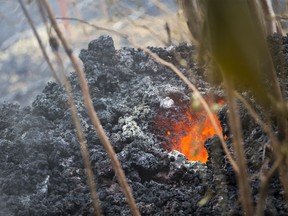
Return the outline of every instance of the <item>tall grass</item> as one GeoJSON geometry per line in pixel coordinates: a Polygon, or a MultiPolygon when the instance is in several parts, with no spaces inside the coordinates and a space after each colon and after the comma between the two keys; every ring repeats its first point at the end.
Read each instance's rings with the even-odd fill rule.
{"type": "Polygon", "coordinates": [[[257,209],[256,212],[258,216],[263,214],[263,205],[265,198],[265,193],[268,187],[268,181],[277,169],[287,197],[287,186],[288,178],[287,174],[288,162],[286,153],[288,149],[288,135],[287,130],[288,124],[287,103],[283,98],[273,62],[267,43],[267,36],[277,32],[283,34],[279,21],[275,19],[275,15],[273,10],[271,1],[265,0],[235,0],[231,1],[227,0],[182,0],[181,4],[187,19],[187,23],[191,34],[198,44],[199,59],[210,63],[211,68],[217,68],[217,70],[213,71],[214,75],[222,79],[226,95],[226,101],[229,107],[229,118],[230,130],[233,135],[233,150],[235,153],[235,160],[240,170],[235,170],[237,175],[241,204],[246,215],[252,215],[255,211],[252,200],[250,184],[250,177],[247,170],[247,161],[243,142],[241,121],[238,112],[238,108],[235,100],[240,99],[248,109],[254,118],[259,122],[261,118],[237,92],[249,91],[256,100],[270,119],[277,118],[278,133],[276,139],[270,122],[261,123],[264,130],[269,130],[268,134],[272,143],[274,155],[274,162],[269,174],[262,178],[261,191],[257,209]]]}
{"type": "MultiPolygon", "coordinates": [[[[265,201],[265,195],[269,186],[269,180],[278,171],[286,196],[288,196],[288,161],[287,157],[288,147],[288,105],[281,93],[281,89],[271,55],[266,40],[267,36],[275,32],[282,33],[280,22],[275,19],[275,14],[271,6],[271,1],[264,0],[179,0],[187,20],[188,27],[194,42],[198,43],[198,61],[209,63],[213,75],[222,81],[226,95],[226,101],[229,107],[229,119],[230,129],[233,136],[233,145],[234,157],[229,150],[219,129],[215,123],[217,134],[220,138],[223,148],[237,176],[241,203],[245,215],[262,215],[265,201]],[[253,204],[250,185],[250,178],[247,168],[247,161],[243,141],[241,120],[238,113],[237,101],[242,102],[250,114],[268,135],[273,146],[274,162],[267,174],[262,176],[258,203],[255,208],[253,204]],[[257,104],[262,107],[269,120],[260,118],[262,113],[257,112],[241,95],[242,91],[249,91],[251,96],[255,98],[257,104]],[[272,122],[275,117],[277,121],[278,133],[274,132],[272,122]]],[[[140,215],[123,171],[114,151],[103,129],[92,104],[87,83],[83,72],[72,52],[69,44],[59,28],[50,6],[47,0],[41,0],[42,13],[47,13],[52,26],[66,53],[79,76],[85,105],[89,115],[102,143],[110,158],[114,169],[128,202],[133,215],[140,215]]],[[[70,104],[74,123],[77,130],[82,155],[87,175],[96,215],[102,215],[99,201],[96,192],[94,177],[91,168],[87,146],[79,122],[68,81],[65,79],[64,84],[70,99],[70,104]]],[[[142,49],[159,62],[173,70],[193,92],[199,93],[197,89],[174,65],[163,60],[146,48],[137,44],[125,34],[108,28],[101,27],[79,19],[66,17],[65,20],[79,21],[99,29],[115,33],[129,42],[132,46],[142,49]]],[[[212,123],[215,122],[210,108],[200,95],[200,100],[211,119],[212,123]]],[[[105,2],[101,1],[105,16],[109,19],[108,9],[105,2]]],[[[168,44],[172,44],[169,26],[165,25],[169,39],[168,44]]],[[[18,0],[28,20],[30,15],[26,13],[22,0],[18,0]]],[[[161,10],[168,11],[162,4],[155,1],[161,10]]],[[[44,51],[41,40],[37,40],[40,46],[44,51]]],[[[33,23],[31,26],[37,38],[37,31],[33,29],[33,23]]],[[[47,55],[43,50],[43,56],[47,55]]],[[[45,59],[49,64],[49,58],[45,59]]],[[[50,68],[55,74],[53,67],[50,68]]]]}

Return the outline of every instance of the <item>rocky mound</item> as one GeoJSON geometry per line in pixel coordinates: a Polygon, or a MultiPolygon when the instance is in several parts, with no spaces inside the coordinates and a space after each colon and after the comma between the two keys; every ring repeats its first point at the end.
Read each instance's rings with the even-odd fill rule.
{"type": "MultiPolygon", "coordinates": [[[[176,104],[189,105],[191,92],[175,74],[142,51],[129,48],[115,50],[112,38],[105,35],[89,43],[88,49],[81,52],[80,57],[83,62],[94,106],[118,156],[129,182],[138,206],[142,215],[240,215],[241,211],[238,201],[236,178],[232,169],[222,150],[216,137],[205,141],[209,154],[209,160],[206,165],[199,162],[188,163],[182,155],[168,154],[163,143],[163,131],[155,126],[155,119],[159,114],[174,113],[180,108],[176,104]]],[[[93,215],[91,200],[76,135],[67,101],[67,95],[62,87],[54,83],[49,83],[33,103],[32,107],[21,107],[11,104],[1,105],[0,122],[0,215],[93,215]]],[[[72,83],[73,93],[89,148],[91,160],[97,183],[97,191],[104,215],[130,215],[130,211],[106,154],[89,119],[83,104],[79,83],[76,74],[72,73],[69,79],[72,83]]],[[[210,87],[203,79],[202,72],[192,60],[193,48],[184,44],[176,47],[163,48],[149,48],[162,58],[177,65],[177,55],[186,60],[193,73],[181,69],[203,93],[208,92],[210,87]]],[[[260,129],[248,115],[243,111],[242,119],[244,123],[245,140],[250,172],[255,174],[261,165],[263,146],[267,139],[260,129]]],[[[278,179],[275,177],[267,200],[266,215],[285,215],[287,211],[278,179]]],[[[225,106],[219,114],[224,131],[230,141],[225,106]]],[[[259,191],[259,182],[256,177],[252,182],[255,200],[259,191]]],[[[179,112],[175,117],[175,121],[186,113],[179,112]]]]}

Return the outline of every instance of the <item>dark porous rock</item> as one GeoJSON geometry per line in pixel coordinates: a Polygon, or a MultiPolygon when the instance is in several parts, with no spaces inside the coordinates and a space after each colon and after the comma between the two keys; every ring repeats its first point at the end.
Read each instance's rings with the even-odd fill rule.
{"type": "MultiPolygon", "coordinates": [[[[206,147],[209,153],[209,160],[207,164],[188,161],[183,155],[174,151],[167,153],[172,147],[162,144],[166,142],[164,135],[169,127],[164,120],[170,117],[172,123],[185,118],[185,111],[190,104],[190,91],[174,72],[157,62],[144,51],[128,48],[116,50],[111,37],[103,36],[90,42],[87,50],[82,50],[80,56],[82,60],[94,107],[108,136],[126,175],[137,204],[142,215],[232,215],[242,214],[238,202],[237,179],[233,170],[224,153],[217,137],[206,140],[206,147]]],[[[73,124],[66,94],[64,88],[54,83],[49,83],[33,103],[32,107],[21,107],[11,104],[2,104],[0,110],[0,215],[93,215],[93,208],[75,128],[73,124]]],[[[77,74],[72,73],[69,78],[83,132],[87,141],[92,168],[95,175],[98,196],[100,200],[103,215],[131,215],[130,211],[107,154],[104,150],[85,109],[77,74]]],[[[211,88],[203,77],[203,73],[193,61],[194,48],[185,44],[175,47],[150,49],[164,59],[176,65],[200,89],[201,93],[207,94],[211,88]],[[192,70],[187,72],[177,61],[180,55],[192,70]]],[[[267,139],[257,124],[253,122],[245,110],[241,110],[241,116],[246,122],[244,130],[246,151],[248,159],[249,172],[253,174],[259,170],[261,157],[263,153],[267,139]]],[[[287,211],[279,181],[276,177],[268,196],[265,214],[282,215],[287,211]]],[[[227,140],[228,150],[233,151],[227,120],[227,109],[223,108],[219,115],[227,140]]],[[[256,200],[259,192],[259,182],[252,179],[253,193],[256,200]]]]}

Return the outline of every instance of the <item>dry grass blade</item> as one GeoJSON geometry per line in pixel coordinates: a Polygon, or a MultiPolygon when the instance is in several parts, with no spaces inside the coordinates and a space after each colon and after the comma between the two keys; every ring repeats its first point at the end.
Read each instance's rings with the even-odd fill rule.
{"type": "Polygon", "coordinates": [[[165,28],[167,35],[168,40],[167,38],[167,45],[169,45],[167,46],[172,45],[171,32],[169,24],[166,22],[165,24],[165,28]]]}
{"type": "MultiPolygon", "coordinates": [[[[268,99],[270,101],[269,110],[271,107],[278,119],[278,129],[279,133],[278,138],[281,141],[288,139],[288,133],[286,128],[288,127],[287,117],[287,113],[282,108],[278,109],[277,104],[284,104],[284,101],[280,86],[273,61],[270,51],[268,48],[266,38],[264,34],[259,34],[258,40],[262,40],[262,42],[264,38],[265,43],[263,47],[264,49],[260,51],[266,55],[260,55],[262,58],[262,62],[265,62],[266,66],[263,69],[264,71],[267,70],[268,78],[269,82],[270,82],[272,87],[268,93],[272,92],[268,99]]],[[[263,15],[270,17],[275,16],[273,9],[268,3],[268,11],[265,11],[265,7],[262,6],[262,13],[259,14],[257,8],[257,2],[253,0],[254,1],[247,1],[251,12],[255,19],[254,21],[257,26],[261,27],[261,21],[263,21],[263,15]]],[[[270,25],[266,26],[266,32],[271,32],[271,29],[267,29],[270,25]]],[[[264,3],[268,0],[261,0],[260,4],[264,3]]],[[[266,73],[261,72],[263,76],[266,73]]]]}
{"type": "MultiPolygon", "coordinates": [[[[152,29],[148,26],[146,25],[142,25],[138,24],[134,21],[128,17],[129,22],[136,27],[139,27],[144,29],[150,33],[150,34],[154,36],[155,40],[158,40],[159,41],[166,46],[168,46],[172,43],[169,44],[169,41],[168,43],[163,39],[161,35],[157,33],[152,29]]],[[[170,42],[171,40],[171,34],[170,36],[170,42]]],[[[164,27],[163,28],[164,30],[164,27]]]]}
{"type": "Polygon", "coordinates": [[[244,211],[246,215],[253,215],[253,204],[251,194],[250,183],[250,179],[248,175],[246,161],[243,144],[242,132],[242,128],[240,118],[235,100],[233,94],[234,86],[232,81],[228,82],[227,79],[224,79],[224,83],[226,90],[225,89],[226,95],[226,99],[229,109],[228,115],[229,117],[229,124],[231,132],[233,136],[232,140],[234,144],[233,148],[235,152],[236,159],[237,165],[238,163],[240,173],[237,173],[237,178],[239,187],[240,197],[241,202],[243,207],[243,211],[244,211]]]}
{"type": "Polygon", "coordinates": [[[168,67],[179,76],[180,79],[184,81],[185,84],[194,92],[199,96],[199,99],[204,108],[208,115],[214,128],[215,128],[217,135],[219,138],[226,155],[230,162],[236,173],[240,174],[238,165],[236,163],[228,149],[223,136],[220,129],[217,124],[214,117],[213,118],[213,113],[204,98],[203,98],[198,90],[182,72],[174,65],[160,58],[159,56],[148,49],[144,47],[136,45],[136,44],[131,41],[129,41],[133,46],[142,50],[146,52],[157,61],[162,64],[168,67]]]}
{"type": "Polygon", "coordinates": [[[61,82],[58,77],[56,72],[45,49],[45,48],[39,35],[31,18],[22,0],[18,0],[18,1],[25,16],[36,38],[41,50],[44,57],[51,71],[53,78],[60,84],[61,82]]]}
{"type": "Polygon", "coordinates": [[[284,163],[281,163],[278,169],[280,180],[284,189],[284,192],[285,198],[288,204],[288,183],[287,185],[288,179],[288,170],[287,166],[288,162],[287,149],[287,144],[286,142],[286,146],[283,147],[283,151],[282,153],[284,157],[284,163]]]}
{"type": "Polygon", "coordinates": [[[47,22],[47,18],[41,1],[37,1],[38,9],[43,22],[45,25],[46,31],[49,32],[49,27],[47,22]]]}
{"type": "Polygon", "coordinates": [[[162,12],[166,14],[171,14],[171,10],[164,4],[160,1],[158,0],[148,0],[151,2],[162,12]]]}
{"type": "MultiPolygon", "coordinates": [[[[280,144],[270,125],[267,124],[263,122],[259,116],[249,104],[239,93],[235,91],[234,96],[242,102],[250,114],[260,126],[264,132],[268,135],[271,141],[274,151],[274,155],[276,159],[272,167],[265,177],[262,177],[259,198],[258,203],[256,209],[256,215],[258,216],[263,215],[263,211],[266,195],[266,193],[268,189],[270,179],[275,175],[275,172],[279,169],[283,169],[283,161],[284,157],[282,153],[280,151],[279,153],[279,148],[280,144]],[[281,166],[282,168],[279,167],[281,166]]],[[[284,180],[282,180],[285,191],[288,189],[284,187],[286,184],[284,180]]],[[[285,174],[284,177],[281,177],[285,179],[285,174]]]]}
{"type": "Polygon", "coordinates": [[[203,39],[201,36],[203,21],[203,16],[199,7],[197,0],[196,1],[186,0],[179,0],[179,3],[183,11],[186,18],[186,22],[192,37],[195,41],[196,42],[200,43],[203,39]]]}
{"type": "Polygon", "coordinates": [[[96,192],[96,185],[93,172],[92,169],[90,160],[89,155],[88,147],[84,136],[79,117],[77,113],[77,109],[71,92],[72,92],[71,85],[69,81],[66,77],[64,73],[64,71],[62,71],[64,79],[65,79],[64,83],[65,89],[68,95],[68,100],[70,107],[71,111],[71,115],[75,126],[77,135],[79,140],[81,153],[87,177],[87,181],[91,194],[92,199],[93,201],[93,205],[95,213],[95,215],[99,216],[103,214],[102,213],[99,199],[96,192]]]}
{"type": "Polygon", "coordinates": [[[115,34],[125,39],[127,39],[128,36],[117,31],[107,28],[98,26],[88,22],[87,21],[76,18],[70,17],[55,17],[56,21],[58,19],[64,20],[68,20],[77,21],[88,25],[92,27],[93,27],[98,30],[107,31],[111,33],[115,34]]]}
{"type": "MultiPolygon", "coordinates": [[[[279,108],[277,104],[284,104],[276,72],[273,63],[270,51],[267,44],[266,36],[277,31],[281,34],[281,27],[275,18],[275,14],[272,8],[271,1],[265,0],[255,1],[257,0],[234,0],[233,2],[228,0],[220,0],[216,1],[210,0],[195,1],[189,0],[182,0],[186,14],[188,20],[195,23],[194,28],[189,28],[192,35],[198,38],[200,58],[207,57],[221,73],[224,81],[225,90],[227,97],[227,103],[229,107],[229,124],[233,135],[234,149],[237,163],[239,167],[241,175],[237,177],[239,185],[240,196],[243,207],[243,211],[248,215],[253,215],[253,207],[247,171],[246,159],[242,142],[242,136],[240,120],[233,92],[237,89],[244,90],[249,89],[258,103],[264,108],[266,113],[270,114],[272,108],[273,115],[277,117],[278,123],[278,137],[276,138],[269,128],[265,127],[253,111],[252,115],[264,129],[272,140],[276,157],[281,155],[281,144],[287,142],[287,116],[284,111],[279,108]],[[263,27],[262,23],[266,23],[266,28],[263,27]],[[200,13],[195,9],[200,8],[200,13]],[[269,81],[269,85],[265,84],[269,81]]],[[[283,186],[286,191],[285,179],[288,180],[285,170],[286,166],[282,165],[279,168],[283,186]]],[[[263,187],[266,188],[266,180],[263,187]]]]}
{"type": "Polygon", "coordinates": [[[275,172],[278,170],[282,163],[284,158],[279,149],[280,144],[272,129],[270,125],[264,123],[259,116],[248,103],[239,93],[235,91],[234,94],[235,97],[242,102],[250,114],[260,126],[264,132],[268,135],[271,141],[272,145],[274,149],[274,153],[276,160],[267,175],[261,179],[261,184],[259,198],[258,203],[256,209],[256,215],[258,216],[263,215],[263,211],[266,195],[266,193],[268,189],[270,179],[274,176],[275,172]]]}
{"type": "Polygon", "coordinates": [[[264,13],[266,28],[268,35],[272,35],[273,33],[277,33],[281,35],[283,35],[283,31],[280,23],[278,19],[277,21],[272,5],[272,2],[269,0],[260,0],[259,2],[262,8],[263,13],[264,13]]]}
{"type": "Polygon", "coordinates": [[[279,143],[276,136],[275,137],[273,130],[272,132],[272,128],[269,125],[262,121],[260,117],[259,116],[245,99],[236,91],[234,91],[234,96],[243,103],[246,108],[251,116],[252,116],[255,121],[259,124],[262,129],[269,137],[272,142],[273,146],[275,147],[280,144],[279,143]]]}
{"type": "Polygon", "coordinates": [[[63,36],[58,26],[55,18],[51,8],[47,0],[43,0],[43,4],[44,4],[48,14],[50,20],[52,25],[58,36],[72,64],[78,75],[83,96],[85,105],[89,116],[95,128],[102,143],[104,148],[108,154],[111,160],[113,168],[120,184],[127,199],[127,201],[131,210],[132,214],[136,216],[141,215],[136,205],[133,195],[129,186],[123,170],[121,167],[120,163],[112,146],[107,137],[98,117],[93,105],[89,91],[89,88],[83,71],[78,62],[72,53],[72,51],[66,40],[63,36]]]}
{"type": "MultiPolygon", "coordinates": [[[[82,131],[80,122],[79,118],[77,114],[76,106],[75,106],[71,92],[71,88],[70,84],[66,79],[65,84],[65,88],[68,95],[68,100],[71,110],[73,121],[75,125],[77,133],[81,148],[81,153],[83,156],[84,161],[84,165],[86,168],[87,175],[89,187],[95,189],[92,191],[96,191],[96,188],[94,179],[93,174],[91,171],[91,164],[90,166],[89,156],[84,135],[82,131]],[[85,160],[85,158],[88,158],[88,160],[85,160]]],[[[40,38],[25,7],[23,4],[22,0],[18,0],[24,13],[29,21],[30,24],[41,48],[43,55],[48,63],[51,69],[55,75],[55,79],[60,83],[60,82],[52,65],[50,66],[51,63],[45,50],[43,46],[40,38]]],[[[95,214],[97,215],[101,215],[101,210],[97,195],[96,194],[92,194],[93,199],[95,208],[95,214]]],[[[64,72],[62,69],[61,72],[62,72],[64,77],[65,77],[64,72]]],[[[58,58],[60,58],[59,55],[58,58]]]]}
{"type": "Polygon", "coordinates": [[[274,163],[272,167],[268,173],[265,177],[262,177],[261,184],[260,192],[259,197],[258,203],[256,209],[256,216],[262,216],[263,214],[264,207],[266,195],[266,193],[268,189],[270,179],[274,176],[283,161],[284,158],[281,154],[281,156],[277,158],[277,159],[274,163]]]}

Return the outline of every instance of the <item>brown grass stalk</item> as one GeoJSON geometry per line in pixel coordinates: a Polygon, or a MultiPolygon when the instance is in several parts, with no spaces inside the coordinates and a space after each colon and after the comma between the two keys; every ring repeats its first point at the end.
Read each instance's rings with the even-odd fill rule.
{"type": "MultiPolygon", "coordinates": [[[[274,112],[278,122],[278,146],[273,149],[274,154],[275,158],[284,157],[283,163],[280,163],[278,170],[280,180],[282,184],[285,194],[286,199],[288,202],[288,183],[287,185],[288,177],[288,162],[286,154],[288,147],[288,120],[287,113],[285,109],[285,102],[283,98],[275,69],[274,65],[270,64],[269,67],[271,71],[269,79],[272,84],[274,100],[274,106],[271,107],[274,112]]],[[[273,9],[265,4],[267,4],[267,0],[261,0],[260,3],[262,6],[263,13],[273,19],[278,18],[272,16],[275,16],[273,9]]],[[[256,5],[255,1],[247,1],[250,3],[256,5]]],[[[286,10],[288,1],[286,0],[286,10]]],[[[271,60],[269,61],[272,63],[272,57],[270,56],[271,60]]],[[[268,31],[269,33],[269,28],[268,31]]]]}
{"type": "Polygon", "coordinates": [[[35,37],[36,38],[43,55],[45,60],[47,63],[51,71],[53,77],[56,81],[56,82],[60,84],[61,82],[58,77],[56,72],[54,68],[46,51],[41,39],[36,29],[32,19],[31,18],[23,2],[23,0],[18,0],[19,3],[24,14],[32,30],[35,37]]]}
{"type": "Polygon", "coordinates": [[[56,21],[57,19],[64,20],[70,20],[80,22],[90,26],[98,30],[106,31],[117,35],[125,39],[129,38],[128,37],[127,35],[119,32],[112,29],[107,28],[98,26],[99,25],[95,25],[84,20],[78,19],[79,18],[67,17],[55,17],[56,21]]]}
{"type": "Polygon", "coordinates": [[[256,216],[260,216],[263,215],[264,206],[265,202],[266,195],[268,188],[270,179],[274,176],[276,172],[279,168],[282,163],[284,158],[282,154],[279,151],[279,142],[270,125],[269,125],[262,121],[260,117],[259,116],[245,99],[236,91],[234,91],[234,96],[243,103],[245,107],[254,120],[255,120],[266,134],[267,134],[271,141],[272,145],[274,149],[274,153],[276,160],[273,164],[273,165],[269,171],[266,175],[262,174],[262,177],[260,173],[260,177],[261,183],[258,202],[256,208],[256,216]],[[280,157],[278,156],[276,155],[280,155],[280,157]]]}
{"type": "MultiPolygon", "coordinates": [[[[270,69],[270,73],[268,74],[268,78],[271,83],[272,89],[271,87],[273,98],[273,103],[275,104],[279,103],[284,104],[284,101],[277,75],[271,54],[267,47],[263,51],[267,52],[269,56],[268,57],[267,67],[270,69]]],[[[251,9],[252,13],[254,13],[254,16],[260,18],[255,20],[259,22],[257,26],[261,26],[260,20],[261,21],[265,20],[266,16],[274,19],[275,14],[273,9],[269,1],[265,0],[261,0],[259,4],[262,10],[262,14],[257,13],[257,2],[254,0],[252,1],[248,1],[251,9]],[[264,18],[262,17],[265,16],[264,18]]],[[[288,124],[287,119],[287,115],[284,110],[280,108],[280,110],[276,105],[271,107],[275,113],[278,123],[278,138],[280,142],[288,139],[288,134],[287,130],[288,124]]],[[[283,35],[281,25],[276,23],[276,24],[272,22],[274,20],[269,20],[267,25],[266,26],[266,30],[268,34],[268,35],[272,35],[275,31],[275,28],[280,29],[279,32],[282,36],[283,35]],[[274,29],[273,26],[276,26],[274,29]]],[[[267,24],[267,19],[266,22],[267,24]]]]}
{"type": "Polygon", "coordinates": [[[202,33],[203,18],[202,15],[201,10],[199,7],[197,0],[191,1],[193,0],[179,0],[179,4],[181,9],[182,9],[185,20],[188,28],[191,34],[190,33],[191,39],[191,41],[196,43],[201,43],[201,42],[203,39],[201,35],[202,33]]]}
{"type": "Polygon", "coordinates": [[[149,1],[155,5],[155,7],[156,7],[163,13],[167,15],[168,15],[172,13],[173,13],[171,9],[166,6],[165,4],[158,0],[147,0],[149,1]]]}
{"type": "Polygon", "coordinates": [[[237,111],[238,111],[235,99],[233,94],[234,86],[233,81],[224,79],[224,83],[226,90],[226,101],[228,105],[229,109],[228,113],[230,129],[233,136],[232,140],[234,144],[234,149],[237,163],[239,167],[239,173],[237,173],[237,178],[239,187],[240,199],[243,208],[243,212],[247,215],[253,215],[253,205],[250,186],[250,179],[248,173],[245,154],[243,145],[242,132],[240,117],[237,111]]]}
{"type": "Polygon", "coordinates": [[[268,35],[272,35],[273,33],[277,33],[281,35],[283,35],[283,31],[280,22],[276,18],[274,10],[272,7],[272,2],[269,0],[260,0],[259,2],[260,4],[265,17],[264,16],[266,27],[266,28],[268,35]]]}
{"type": "Polygon", "coordinates": [[[167,21],[165,24],[165,30],[167,34],[167,44],[168,46],[172,45],[171,30],[169,25],[167,21]]]}
{"type": "Polygon", "coordinates": [[[68,102],[70,107],[72,119],[75,126],[76,131],[79,141],[80,145],[80,149],[86,173],[87,178],[87,182],[90,190],[95,215],[99,216],[102,215],[102,212],[99,199],[95,189],[97,189],[91,164],[90,159],[89,152],[86,139],[85,138],[82,128],[80,120],[78,115],[77,110],[72,94],[72,90],[70,82],[66,77],[64,71],[61,71],[64,78],[64,83],[65,89],[68,95],[68,102]]]}
{"type": "Polygon", "coordinates": [[[46,31],[49,32],[49,26],[48,26],[46,14],[42,5],[42,2],[41,1],[37,1],[38,9],[43,22],[45,25],[46,31]]]}
{"type": "MultiPolygon", "coordinates": [[[[221,1],[218,3],[212,0],[202,1],[196,1],[185,0],[180,1],[185,5],[184,10],[187,11],[186,16],[188,20],[188,25],[193,24],[189,29],[192,35],[201,36],[198,40],[201,46],[206,46],[210,44],[210,48],[215,59],[219,61],[217,65],[222,65],[222,71],[229,109],[229,122],[232,134],[233,134],[234,148],[237,163],[239,167],[241,175],[238,175],[238,179],[240,198],[243,206],[243,210],[248,215],[253,214],[253,208],[247,169],[246,161],[243,144],[240,119],[235,102],[233,93],[234,87],[233,78],[237,78],[244,70],[237,74],[232,72],[231,67],[237,68],[239,66],[228,61],[229,56],[239,53],[237,49],[232,53],[217,45],[222,42],[225,43],[223,37],[225,37],[225,28],[234,32],[226,39],[226,45],[234,43],[231,37],[239,33],[235,25],[238,19],[242,22],[245,15],[237,14],[234,17],[236,21],[234,22],[221,22],[221,13],[233,9],[233,3],[226,1],[221,1]],[[204,12],[208,13],[204,18],[197,11],[198,3],[202,5],[204,12]],[[209,35],[209,30],[213,39],[209,38],[205,43],[201,40],[209,35]],[[197,28],[198,24],[197,20],[200,20],[200,28],[197,28]],[[232,74],[234,77],[228,80],[226,79],[232,74]],[[215,30],[222,28],[223,32],[215,30]],[[215,6],[219,6],[218,10],[215,6]]],[[[278,123],[278,131],[277,138],[264,126],[266,131],[272,140],[274,147],[273,151],[276,158],[281,157],[285,157],[284,153],[288,148],[287,115],[282,107],[284,102],[277,76],[270,52],[267,45],[266,36],[276,32],[283,34],[279,20],[275,20],[275,14],[270,0],[247,0],[246,2],[242,1],[236,1],[240,4],[249,6],[242,12],[247,12],[249,15],[246,23],[247,27],[253,22],[255,31],[259,37],[253,42],[260,41],[262,45],[257,48],[261,52],[257,52],[260,60],[266,59],[267,79],[271,84],[271,96],[266,100],[270,103],[266,113],[268,115],[270,112],[270,108],[275,112],[269,116],[270,118],[277,117],[278,123]],[[261,27],[264,22],[266,25],[266,34],[264,34],[264,28],[261,27]],[[253,20],[248,20],[253,17],[253,20]]],[[[288,178],[288,164],[282,163],[279,164],[279,172],[281,181],[287,196],[288,188],[287,184],[288,178]]],[[[250,42],[243,37],[242,43],[240,43],[241,49],[249,51],[250,47],[246,46],[250,42]]],[[[264,191],[268,183],[265,179],[262,187],[264,191]]],[[[227,49],[232,51],[234,46],[232,46],[227,49]]],[[[260,197],[260,201],[263,202],[264,197],[260,197]]],[[[255,79],[256,86],[259,81],[255,79]]],[[[265,194],[262,189],[261,194],[265,194]]],[[[247,58],[251,57],[248,54],[247,58]]],[[[245,58],[243,62],[245,65],[245,58]]],[[[250,68],[245,66],[244,68],[250,68]]],[[[255,87],[252,85],[252,89],[255,87]]]]}
{"type": "MultiPolygon", "coordinates": [[[[170,45],[168,41],[168,43],[164,40],[160,34],[156,32],[148,26],[143,24],[142,26],[142,24],[138,24],[130,18],[128,17],[129,22],[134,26],[137,27],[144,29],[150,33],[150,34],[154,36],[154,39],[159,41],[166,46],[169,46],[170,45]]],[[[171,40],[171,34],[170,36],[170,42],[171,40]]],[[[164,26],[163,29],[164,31],[164,26]]]]}
{"type": "Polygon", "coordinates": [[[43,5],[42,1],[37,1],[38,8],[44,24],[45,24],[47,34],[49,38],[49,44],[52,51],[55,57],[58,67],[57,69],[60,71],[58,79],[60,80],[61,84],[64,84],[66,78],[65,77],[65,72],[63,60],[62,61],[61,55],[58,51],[59,45],[57,39],[52,36],[51,29],[51,25],[49,28],[47,21],[47,17],[44,7],[43,9],[43,5]]]}
{"type": "Polygon", "coordinates": [[[275,174],[279,168],[284,159],[283,155],[280,155],[274,163],[272,167],[266,175],[267,176],[263,176],[259,179],[261,180],[261,185],[258,202],[256,208],[256,216],[262,216],[263,214],[265,203],[266,194],[269,186],[269,182],[271,179],[275,174]]]}
{"type": "Polygon", "coordinates": [[[279,143],[276,136],[273,131],[270,125],[269,125],[262,121],[260,117],[243,96],[236,91],[234,91],[234,96],[240,101],[241,101],[249,113],[252,117],[259,125],[262,129],[269,137],[271,141],[273,146],[275,147],[279,145],[279,143]]]}
{"type": "Polygon", "coordinates": [[[283,157],[284,157],[283,161],[285,162],[281,163],[278,169],[279,175],[280,180],[284,189],[284,194],[287,204],[288,202],[288,183],[287,185],[288,179],[288,172],[287,163],[288,165],[287,146],[288,145],[287,142],[285,147],[283,147],[283,152],[281,152],[283,157]]]}
{"type": "Polygon", "coordinates": [[[164,65],[170,68],[191,90],[199,96],[199,99],[203,107],[207,113],[209,118],[210,118],[212,124],[216,131],[216,133],[220,140],[225,153],[231,164],[235,172],[239,174],[239,168],[228,149],[223,136],[220,129],[217,124],[213,115],[213,113],[209,106],[198,90],[195,85],[193,85],[187,77],[173,64],[162,59],[156,54],[149,50],[148,48],[140,46],[130,41],[130,42],[133,46],[142,50],[146,52],[157,61],[163,65],[164,65]]]}
{"type": "Polygon", "coordinates": [[[49,4],[47,0],[43,0],[43,4],[44,4],[48,14],[48,16],[54,29],[64,48],[72,64],[78,75],[79,79],[85,106],[87,110],[88,114],[102,143],[104,148],[108,154],[111,160],[113,168],[118,179],[119,183],[123,190],[125,196],[126,196],[128,204],[131,210],[132,214],[136,216],[141,215],[136,205],[133,195],[129,186],[123,170],[118,159],[114,150],[101,124],[93,105],[91,97],[89,91],[89,89],[84,73],[77,60],[74,56],[70,47],[59,28],[56,21],[55,17],[49,4]]]}

